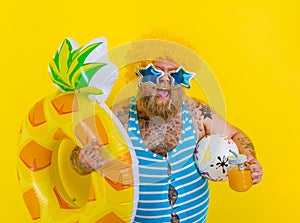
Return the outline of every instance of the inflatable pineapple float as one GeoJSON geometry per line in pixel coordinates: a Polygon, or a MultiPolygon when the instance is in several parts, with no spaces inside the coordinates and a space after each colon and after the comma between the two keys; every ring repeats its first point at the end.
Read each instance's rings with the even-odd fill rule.
{"type": "Polygon", "coordinates": [[[99,38],[79,48],[73,40],[67,38],[61,45],[51,61],[49,67],[50,76],[53,82],[60,90],[43,98],[32,107],[22,125],[20,132],[20,136],[17,169],[24,200],[33,222],[57,222],[72,223],[131,222],[135,214],[137,191],[137,179],[134,166],[138,163],[130,148],[130,141],[125,131],[117,119],[104,103],[117,76],[117,69],[108,59],[105,38],[99,38]],[[76,147],[83,147],[95,140],[100,146],[99,150],[103,157],[111,161],[101,169],[100,173],[95,171],[87,175],[79,175],[71,166],[70,157],[72,150],[76,147]],[[121,172],[125,169],[132,175],[132,183],[122,182],[121,172]]]}

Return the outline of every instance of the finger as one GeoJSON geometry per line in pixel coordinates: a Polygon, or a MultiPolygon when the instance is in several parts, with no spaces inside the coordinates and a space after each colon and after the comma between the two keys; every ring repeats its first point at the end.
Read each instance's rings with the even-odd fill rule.
{"type": "Polygon", "coordinates": [[[83,156],[80,158],[80,162],[86,166],[84,167],[91,167],[92,163],[93,162],[89,159],[88,158],[88,157],[83,156]]]}
{"type": "Polygon", "coordinates": [[[85,150],[81,151],[81,153],[79,155],[79,157],[80,159],[89,160],[89,158],[91,155],[91,151],[89,150],[85,150]]]}
{"type": "Polygon", "coordinates": [[[262,171],[262,167],[258,164],[251,164],[253,165],[249,165],[251,166],[249,167],[252,173],[253,172],[261,172],[262,171]]]}
{"type": "Polygon", "coordinates": [[[92,141],[84,146],[83,149],[88,149],[88,150],[93,148],[97,148],[98,149],[99,148],[99,144],[97,139],[93,139],[92,141]]]}
{"type": "Polygon", "coordinates": [[[252,164],[259,163],[258,160],[251,155],[250,156],[248,153],[247,158],[248,163],[252,164]]]}
{"type": "Polygon", "coordinates": [[[89,148],[86,148],[82,149],[82,154],[85,156],[99,156],[100,154],[98,149],[93,147],[89,148]]]}
{"type": "Polygon", "coordinates": [[[90,168],[89,161],[82,157],[80,158],[79,158],[77,163],[79,167],[80,166],[82,168],[90,168]]]}
{"type": "Polygon", "coordinates": [[[261,177],[257,177],[254,179],[252,179],[252,184],[254,185],[260,182],[261,182],[262,178],[261,177]]]}
{"type": "Polygon", "coordinates": [[[89,148],[85,147],[81,150],[80,154],[83,155],[83,154],[87,155],[89,152],[90,151],[89,148]]]}
{"type": "Polygon", "coordinates": [[[89,167],[92,167],[96,165],[93,163],[95,163],[97,159],[101,159],[101,157],[98,151],[96,150],[92,150],[94,151],[87,151],[89,152],[84,151],[84,152],[79,154],[79,158],[82,163],[89,167]]]}
{"type": "Polygon", "coordinates": [[[91,143],[89,144],[94,148],[99,148],[99,144],[97,139],[93,139],[91,143]]]}
{"type": "Polygon", "coordinates": [[[255,172],[251,174],[252,179],[252,183],[255,184],[259,183],[262,179],[262,173],[255,172]]]}
{"type": "Polygon", "coordinates": [[[92,166],[95,170],[99,170],[100,169],[104,166],[109,162],[111,161],[108,159],[102,160],[102,157],[97,157],[94,161],[93,159],[92,166]]]}
{"type": "Polygon", "coordinates": [[[92,148],[93,147],[92,143],[90,143],[86,144],[83,148],[83,150],[88,150],[92,148]]]}

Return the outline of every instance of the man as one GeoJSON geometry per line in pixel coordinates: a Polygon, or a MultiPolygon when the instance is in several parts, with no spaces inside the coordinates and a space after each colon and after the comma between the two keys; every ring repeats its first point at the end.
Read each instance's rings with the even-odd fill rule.
{"type": "MultiPolygon", "coordinates": [[[[254,147],[249,139],[243,132],[229,124],[213,111],[204,103],[185,96],[181,86],[190,87],[189,82],[193,75],[169,59],[162,58],[154,61],[144,68],[136,71],[141,77],[141,83],[137,96],[113,108],[113,111],[127,130],[133,144],[139,163],[140,182],[139,189],[139,199],[135,222],[205,222],[209,200],[209,191],[207,181],[197,170],[193,158],[193,153],[197,142],[206,135],[221,133],[231,137],[239,148],[239,152],[247,155],[254,185],[262,180],[262,167],[256,159],[254,147]]],[[[102,161],[98,150],[98,146],[94,143],[76,154],[79,155],[78,165],[80,170],[87,170],[98,169],[108,161],[102,161]]]]}

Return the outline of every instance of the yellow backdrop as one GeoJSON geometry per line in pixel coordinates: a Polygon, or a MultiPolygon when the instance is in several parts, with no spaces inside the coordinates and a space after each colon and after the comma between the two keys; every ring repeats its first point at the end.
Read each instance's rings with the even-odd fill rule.
{"type": "Polygon", "coordinates": [[[211,202],[209,210],[208,222],[250,222],[264,223],[269,222],[299,222],[300,216],[298,208],[300,197],[298,180],[300,176],[299,171],[300,144],[298,136],[300,104],[300,70],[299,66],[300,56],[299,14],[300,4],[298,0],[258,0],[206,1],[202,0],[168,1],[155,0],[151,1],[94,1],[63,0],[41,1],[36,0],[22,1],[6,1],[0,2],[1,79],[1,146],[0,222],[29,222],[30,218],[22,199],[16,174],[17,146],[17,135],[21,123],[31,106],[43,97],[53,92],[55,88],[48,77],[47,68],[50,59],[63,39],[72,36],[80,45],[100,36],[106,36],[110,48],[138,39],[143,35],[158,29],[170,34],[180,36],[197,48],[199,54],[212,69],[221,85],[226,105],[226,119],[246,132],[255,144],[258,158],[264,167],[264,177],[262,182],[244,194],[231,191],[226,183],[211,183],[211,202]]]}

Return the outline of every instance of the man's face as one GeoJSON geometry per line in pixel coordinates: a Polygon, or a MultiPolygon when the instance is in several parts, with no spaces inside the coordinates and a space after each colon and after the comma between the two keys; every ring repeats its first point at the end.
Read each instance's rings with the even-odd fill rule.
{"type": "Polygon", "coordinates": [[[160,77],[158,81],[157,86],[155,86],[149,83],[144,84],[140,86],[137,98],[141,106],[149,115],[158,116],[162,117],[163,119],[167,120],[175,116],[181,108],[182,104],[182,87],[178,86],[174,88],[172,86],[172,81],[168,73],[168,72],[176,70],[179,66],[177,64],[171,61],[167,60],[157,60],[152,63],[156,69],[164,72],[164,74],[160,77]]]}

